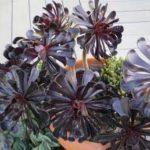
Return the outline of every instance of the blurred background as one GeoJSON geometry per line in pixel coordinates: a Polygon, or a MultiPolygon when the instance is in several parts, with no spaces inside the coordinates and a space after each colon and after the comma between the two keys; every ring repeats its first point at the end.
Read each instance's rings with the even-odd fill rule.
{"type": "MultiPolygon", "coordinates": [[[[131,49],[136,49],[136,41],[141,37],[145,37],[149,44],[150,42],[150,0],[100,0],[100,2],[104,4],[108,3],[108,9],[107,13],[108,13],[114,9],[117,13],[117,17],[121,19],[120,20],[119,24],[122,24],[124,27],[124,31],[123,35],[122,42],[118,47],[118,56],[125,57],[127,52],[131,49]]],[[[0,0],[0,49],[1,47],[0,54],[0,62],[3,62],[5,60],[3,56],[2,55],[6,45],[11,43],[11,37],[13,38],[17,36],[25,36],[27,30],[30,29],[30,23],[35,15],[41,15],[43,11],[42,7],[44,7],[46,3],[48,3],[52,1],[50,0],[0,0]]],[[[71,13],[73,7],[79,4],[79,0],[63,0],[64,5],[68,7],[71,13]]],[[[83,7],[86,9],[88,8],[88,0],[80,0],[83,7]]],[[[80,58],[80,53],[81,51],[77,46],[76,50],[80,58]]],[[[61,2],[61,0],[57,0],[55,1],[61,2]]]]}

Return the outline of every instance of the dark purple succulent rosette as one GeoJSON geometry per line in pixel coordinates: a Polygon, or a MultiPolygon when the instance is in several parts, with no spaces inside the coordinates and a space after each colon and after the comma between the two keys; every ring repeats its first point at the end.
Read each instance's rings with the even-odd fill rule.
{"type": "Polygon", "coordinates": [[[139,150],[150,149],[150,142],[148,139],[150,135],[150,113],[144,114],[142,111],[138,110],[137,109],[135,104],[136,100],[130,100],[127,98],[121,99],[117,98],[113,98],[112,101],[112,111],[113,111],[112,115],[108,116],[108,124],[113,127],[113,130],[111,132],[103,134],[100,134],[97,138],[96,136],[95,141],[103,143],[111,143],[109,150],[125,150],[123,149],[130,150],[139,150]]]}
{"type": "Polygon", "coordinates": [[[63,69],[62,65],[68,65],[72,67],[75,63],[74,52],[75,41],[74,40],[76,36],[78,33],[78,29],[74,28],[71,27],[71,23],[69,19],[69,12],[67,8],[65,8],[62,4],[54,2],[47,5],[44,9],[47,11],[40,17],[38,16],[35,17],[33,22],[35,26],[32,30],[27,31],[26,35],[27,37],[26,38],[22,37],[16,37],[13,42],[13,45],[11,45],[7,46],[4,52],[4,56],[9,60],[10,67],[12,65],[16,65],[20,66],[24,63],[35,64],[35,65],[41,60],[42,60],[44,64],[44,69],[46,65],[46,67],[50,74],[55,74],[58,72],[63,69]]]}
{"type": "Polygon", "coordinates": [[[20,120],[26,122],[28,128],[32,129],[34,131],[38,131],[38,128],[42,128],[48,125],[49,116],[47,112],[43,109],[42,108],[43,103],[44,105],[46,95],[45,91],[42,86],[38,86],[37,82],[36,81],[39,75],[39,71],[34,67],[30,70],[26,70],[26,69],[23,70],[18,67],[17,67],[11,70],[11,79],[3,78],[0,79],[0,125],[2,129],[7,130],[12,130],[15,126],[20,120]]]}
{"type": "Polygon", "coordinates": [[[64,75],[58,75],[54,81],[51,84],[49,88],[49,93],[48,91],[50,102],[51,100],[52,107],[50,111],[51,124],[52,124],[54,128],[54,132],[53,132],[56,137],[61,137],[70,141],[79,140],[77,141],[81,142],[87,139],[89,140],[95,136],[100,130],[100,119],[99,114],[101,110],[106,110],[110,108],[108,104],[107,103],[108,97],[104,94],[106,89],[105,90],[105,85],[104,83],[100,81],[96,82],[94,80],[94,74],[92,71],[88,70],[79,70],[75,72],[68,72],[64,75]],[[97,97],[100,93],[101,97],[97,97]]]}
{"type": "MultiPolygon", "coordinates": [[[[74,39],[78,31],[78,30],[74,28],[70,28],[68,31],[64,31],[59,33],[59,34],[54,36],[50,35],[42,36],[38,36],[34,35],[37,34],[34,32],[28,33],[28,38],[18,37],[14,39],[14,44],[18,46],[17,48],[12,48],[12,46],[11,45],[12,50],[8,50],[4,53],[7,59],[9,55],[12,55],[17,57],[16,60],[21,60],[21,62],[25,62],[31,64],[37,64],[41,59],[50,73],[54,74],[58,72],[60,69],[60,63],[62,63],[64,65],[74,66],[75,62],[75,59],[73,55],[74,53],[74,48],[75,44],[74,39]],[[16,49],[18,48],[19,49],[16,54],[16,49]]],[[[10,60],[14,60],[11,56],[10,60]]]]}
{"type": "Polygon", "coordinates": [[[139,51],[134,50],[130,50],[128,53],[126,60],[123,65],[123,76],[122,88],[126,91],[132,91],[134,97],[138,98],[139,99],[143,99],[143,102],[149,103],[150,101],[150,63],[150,46],[146,44],[146,42],[144,38],[140,38],[137,43],[139,51]]]}
{"type": "Polygon", "coordinates": [[[6,64],[0,64],[0,77],[4,77],[7,72],[9,72],[9,68],[4,65],[6,64]]]}
{"type": "Polygon", "coordinates": [[[11,64],[10,66],[9,62],[10,64],[9,60],[7,63],[1,64],[0,65],[0,75],[1,81],[3,79],[8,80],[12,79],[12,75],[11,70],[13,70],[19,67],[16,66],[11,64]]]}
{"type": "Polygon", "coordinates": [[[5,58],[7,58],[9,60],[18,60],[22,59],[22,54],[24,50],[23,48],[18,46],[19,47],[14,47],[11,45],[7,45],[5,51],[4,49],[4,54],[5,58]]]}
{"type": "Polygon", "coordinates": [[[7,60],[6,64],[5,62],[5,67],[10,67],[14,65],[15,65],[22,66],[20,65],[24,62],[23,61],[24,56],[23,55],[24,47],[18,45],[18,46],[11,45],[7,45],[5,49],[3,54],[4,56],[7,60]]]}
{"type": "Polygon", "coordinates": [[[71,22],[69,19],[69,12],[68,8],[64,7],[63,4],[55,2],[54,0],[53,2],[46,5],[47,6],[43,9],[47,11],[41,15],[43,16],[35,16],[33,22],[36,28],[34,29],[38,32],[42,34],[45,34],[49,32],[50,31],[54,33],[52,34],[58,34],[60,32],[68,30],[68,28],[70,28],[72,23],[71,22]]]}
{"type": "Polygon", "coordinates": [[[105,16],[107,9],[107,4],[103,6],[99,3],[99,0],[94,0],[94,6],[91,11],[87,12],[83,9],[80,5],[75,7],[74,10],[73,14],[71,18],[74,23],[78,26],[80,30],[80,34],[81,34],[78,38],[78,43],[82,46],[80,47],[86,51],[86,52],[90,52],[97,60],[100,60],[102,58],[108,58],[108,57],[113,55],[116,54],[116,49],[118,44],[121,43],[122,34],[123,30],[123,26],[117,25],[118,26],[114,26],[114,23],[116,23],[120,20],[117,18],[116,17],[116,12],[114,11],[110,12],[110,13],[106,18],[105,16]]]}

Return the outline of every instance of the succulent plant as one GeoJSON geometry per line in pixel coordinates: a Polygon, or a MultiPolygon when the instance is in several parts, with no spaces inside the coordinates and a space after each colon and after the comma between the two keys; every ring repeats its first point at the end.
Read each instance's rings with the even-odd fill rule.
{"type": "Polygon", "coordinates": [[[78,42],[84,50],[84,51],[89,52],[97,59],[99,60],[102,58],[107,58],[112,55],[116,54],[116,49],[118,44],[121,43],[123,28],[122,26],[114,26],[112,25],[120,20],[117,18],[116,17],[116,12],[114,11],[110,12],[110,13],[106,18],[105,16],[107,9],[107,4],[103,6],[99,3],[99,0],[94,0],[92,9],[91,10],[87,12],[79,5],[75,7],[73,12],[72,19],[77,26],[78,26],[80,30],[80,34],[81,34],[78,38],[78,42]]]}
{"type": "Polygon", "coordinates": [[[145,149],[146,150],[150,149],[150,143],[148,139],[148,136],[150,136],[150,127],[149,129],[150,123],[150,118],[148,117],[140,111],[137,110],[134,105],[134,101],[137,101],[135,100],[123,99],[113,98],[112,103],[112,115],[108,116],[108,122],[113,128],[112,132],[104,134],[100,134],[96,139],[96,141],[98,141],[104,143],[110,142],[111,144],[109,150],[141,150],[145,149]]]}
{"type": "Polygon", "coordinates": [[[134,97],[141,99],[142,96],[144,98],[142,98],[144,102],[149,103],[150,91],[150,71],[149,72],[150,64],[150,46],[146,44],[146,42],[144,38],[140,38],[137,42],[138,47],[141,54],[134,50],[130,50],[127,56],[127,58],[123,66],[123,78],[122,87],[123,87],[125,91],[132,91],[134,97]]]}
{"type": "Polygon", "coordinates": [[[40,88],[36,82],[36,80],[39,75],[39,71],[34,67],[29,70],[23,70],[17,67],[16,67],[11,70],[11,78],[4,78],[0,79],[0,125],[2,129],[7,130],[12,130],[16,124],[20,119],[25,121],[32,130],[37,131],[38,127],[45,127],[48,123],[48,114],[43,108],[42,110],[42,106],[45,100],[46,95],[45,91],[41,85],[40,88]]]}
{"type": "Polygon", "coordinates": [[[5,57],[8,61],[0,65],[0,149],[9,150],[27,150],[31,149],[36,150],[54,150],[58,145],[56,140],[53,136],[60,137],[66,140],[82,142],[85,140],[100,142],[105,144],[110,143],[110,150],[150,150],[150,142],[148,138],[150,137],[150,86],[150,46],[147,45],[144,38],[138,39],[138,45],[141,55],[134,50],[129,51],[126,61],[112,57],[116,52],[117,47],[122,38],[123,26],[118,25],[114,26],[119,20],[116,16],[116,12],[112,11],[106,17],[107,5],[99,4],[99,0],[93,0],[89,2],[90,10],[86,12],[81,5],[74,7],[72,16],[70,18],[68,8],[65,8],[63,4],[58,3],[54,1],[44,7],[45,12],[40,16],[35,16],[33,21],[34,25],[33,30],[28,30],[25,37],[16,37],[11,45],[7,45],[4,52],[5,57]],[[83,69],[75,70],[75,46],[76,40],[83,50],[83,69]],[[90,68],[88,65],[87,56],[89,52],[95,57],[97,62],[101,60],[101,65],[105,65],[99,71],[100,76],[97,77],[95,71],[98,67],[99,63],[97,63],[90,68]],[[67,65],[71,68],[69,72],[63,68],[67,65]],[[52,133],[47,130],[50,125],[54,130],[52,133]]]}
{"type": "Polygon", "coordinates": [[[64,66],[65,65],[73,66],[75,62],[74,53],[74,48],[75,44],[74,40],[76,36],[78,33],[78,29],[74,28],[71,27],[71,23],[69,20],[68,10],[69,9],[65,8],[62,4],[54,2],[49,4],[44,8],[47,12],[48,13],[43,13],[42,17],[36,16],[33,21],[35,25],[35,26],[34,30],[29,30],[26,34],[27,38],[21,37],[16,37],[13,42],[13,45],[8,45],[5,50],[4,52],[4,56],[9,60],[8,63],[10,65],[21,65],[25,62],[28,62],[30,64],[37,64],[41,59],[44,63],[44,64],[51,74],[55,74],[61,70],[63,69],[60,65],[61,62],[64,66]],[[56,62],[58,61],[59,63],[56,62]]]}
{"type": "Polygon", "coordinates": [[[99,69],[100,75],[100,79],[108,85],[108,86],[112,88],[115,93],[119,96],[123,97],[128,94],[121,88],[120,84],[123,78],[122,71],[123,60],[122,58],[118,58],[115,56],[113,57],[112,57],[108,59],[107,59],[106,63],[104,63],[103,67],[99,69]]]}
{"type": "Polygon", "coordinates": [[[54,35],[55,33],[57,34],[62,31],[64,31],[68,30],[71,26],[72,23],[69,18],[69,9],[65,7],[64,6],[63,4],[53,1],[53,2],[46,5],[47,6],[43,9],[47,11],[41,15],[43,16],[35,16],[33,22],[36,28],[36,31],[41,34],[45,34],[45,32],[49,33],[49,30],[53,31],[54,35]]]}
{"type": "Polygon", "coordinates": [[[92,71],[88,70],[79,70],[74,73],[72,72],[68,72],[64,75],[60,75],[56,77],[56,78],[52,83],[49,88],[49,94],[52,105],[52,106],[50,113],[51,117],[51,122],[54,128],[54,132],[53,132],[56,137],[62,137],[62,138],[70,140],[70,141],[79,140],[80,142],[86,139],[91,139],[100,130],[100,119],[99,114],[103,108],[103,110],[108,109],[109,109],[109,106],[107,105],[107,101],[110,97],[106,95],[107,91],[105,89],[105,85],[104,83],[100,81],[98,82],[94,82],[94,74],[92,71]],[[96,95],[100,95],[99,99],[96,95]]]}
{"type": "Polygon", "coordinates": [[[16,48],[11,47],[13,46],[8,46],[6,49],[4,54],[6,58],[8,58],[10,63],[16,62],[15,66],[16,65],[21,65],[25,62],[26,62],[30,64],[37,64],[41,59],[44,63],[44,64],[51,74],[57,73],[60,69],[61,68],[59,64],[56,61],[56,60],[60,62],[65,65],[73,66],[75,62],[75,58],[73,58],[74,50],[74,41],[75,33],[74,33],[76,30],[72,28],[67,32],[62,32],[55,36],[50,35],[46,36],[36,37],[35,35],[35,39],[24,38],[22,37],[18,37],[14,39],[14,44],[18,45],[18,47],[16,48]]]}
{"type": "Polygon", "coordinates": [[[0,76],[4,76],[9,70],[9,68],[4,65],[6,64],[0,64],[0,76]]]}

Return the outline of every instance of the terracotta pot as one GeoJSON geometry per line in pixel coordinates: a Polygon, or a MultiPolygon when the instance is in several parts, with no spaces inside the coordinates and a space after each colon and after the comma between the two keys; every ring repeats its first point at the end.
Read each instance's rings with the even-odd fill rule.
{"type": "MultiPolygon", "coordinates": [[[[102,59],[99,61],[93,58],[88,58],[87,60],[90,68],[93,70],[99,70],[99,68],[103,66],[106,62],[106,60],[104,59],[102,59]]],[[[83,61],[81,60],[77,60],[75,65],[75,69],[83,68],[83,61]]],[[[67,66],[64,68],[68,71],[69,71],[72,69],[68,66],[67,66]]]]}
{"type": "Polygon", "coordinates": [[[78,141],[72,142],[66,141],[60,138],[58,140],[61,145],[67,150],[105,150],[110,146],[108,145],[103,145],[99,143],[97,143],[86,141],[85,141],[81,143],[76,142],[78,141]]]}
{"type": "MultiPolygon", "coordinates": [[[[65,149],[66,150],[107,150],[105,149],[109,148],[110,145],[109,144],[103,145],[100,143],[96,143],[88,141],[83,141],[85,142],[80,143],[77,141],[72,142],[65,140],[61,138],[57,139],[60,145],[62,145],[65,149]]],[[[54,130],[53,126],[49,126],[49,128],[52,132],[54,130]]]]}

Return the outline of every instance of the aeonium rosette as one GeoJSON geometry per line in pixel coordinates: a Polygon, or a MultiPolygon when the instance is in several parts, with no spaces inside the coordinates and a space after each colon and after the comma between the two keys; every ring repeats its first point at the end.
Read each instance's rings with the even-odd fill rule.
{"type": "Polygon", "coordinates": [[[47,125],[49,121],[49,116],[46,110],[42,109],[42,107],[46,101],[46,93],[43,87],[38,85],[36,81],[39,76],[39,72],[35,67],[28,69],[24,69],[24,70],[14,65],[14,69],[11,69],[10,74],[11,74],[11,78],[6,78],[8,77],[2,78],[0,80],[0,125],[2,129],[7,130],[12,130],[15,126],[20,120],[26,122],[28,128],[32,129],[34,131],[38,131],[38,129],[47,126],[47,125]]]}
{"type": "Polygon", "coordinates": [[[117,53],[116,49],[119,43],[121,43],[122,34],[123,30],[123,26],[119,25],[114,26],[114,24],[118,22],[119,20],[116,16],[116,12],[114,11],[110,12],[108,16],[106,16],[107,6],[107,4],[103,6],[99,2],[99,0],[94,0],[93,4],[90,8],[92,9],[90,11],[86,12],[81,5],[74,7],[73,14],[71,17],[72,20],[80,30],[80,35],[77,40],[82,49],[87,53],[91,52],[90,53],[98,60],[102,58],[107,58],[117,53]]]}
{"type": "Polygon", "coordinates": [[[144,102],[149,103],[150,101],[150,63],[150,47],[146,42],[144,38],[140,38],[137,43],[139,50],[130,50],[128,53],[126,60],[123,65],[123,79],[122,86],[125,91],[130,91],[134,94],[132,95],[137,98],[142,100],[144,102]]]}
{"type": "Polygon", "coordinates": [[[19,37],[15,38],[12,45],[8,45],[5,50],[4,55],[8,60],[10,65],[14,65],[14,63],[19,66],[26,62],[30,64],[37,64],[41,59],[43,62],[43,66],[47,68],[51,74],[55,74],[61,70],[63,68],[62,65],[66,65],[73,66],[75,62],[74,51],[75,42],[75,38],[78,33],[78,29],[74,28],[71,27],[71,22],[69,19],[69,12],[67,8],[65,8],[62,4],[54,2],[52,3],[47,4],[45,8],[46,12],[41,17],[37,16],[34,18],[33,22],[35,26],[34,26],[33,30],[31,30],[27,31],[25,39],[24,37],[19,37]]]}
{"type": "Polygon", "coordinates": [[[106,95],[107,91],[104,83],[100,81],[96,83],[94,79],[95,77],[94,73],[90,70],[78,70],[75,72],[68,72],[64,75],[58,75],[54,81],[51,84],[48,91],[50,102],[51,100],[51,108],[50,112],[51,124],[54,128],[54,132],[53,132],[56,137],[61,137],[68,140],[73,141],[77,139],[80,142],[87,139],[92,139],[101,129],[101,121],[99,115],[101,111],[102,110],[106,110],[110,109],[109,105],[107,104],[110,97],[106,95]]]}
{"type": "MultiPolygon", "coordinates": [[[[137,99],[133,100],[126,98],[121,99],[117,98],[113,98],[112,101],[112,111],[111,115],[107,116],[108,120],[108,124],[114,129],[110,132],[107,132],[103,134],[99,134],[95,139],[96,142],[107,143],[111,143],[109,150],[125,150],[123,149],[130,150],[146,150],[150,149],[150,143],[149,139],[150,133],[150,112],[146,111],[148,112],[143,113],[143,111],[137,109],[136,100],[137,99]]],[[[145,108],[142,110],[146,109],[148,110],[150,107],[148,109],[145,108]]]]}
{"type": "Polygon", "coordinates": [[[33,22],[34,23],[36,32],[40,33],[41,34],[45,34],[49,32],[50,31],[54,33],[52,34],[57,34],[63,31],[64,31],[68,30],[71,26],[72,23],[69,18],[69,9],[64,6],[63,4],[53,1],[53,2],[46,5],[46,7],[44,7],[44,10],[47,11],[43,13],[42,16],[35,16],[33,22]]]}
{"type": "Polygon", "coordinates": [[[61,68],[60,64],[61,62],[64,66],[65,65],[73,66],[75,62],[74,53],[74,45],[75,47],[74,39],[76,35],[78,32],[78,30],[74,28],[70,28],[67,32],[65,31],[60,33],[56,36],[47,35],[43,36],[39,36],[35,35],[31,38],[30,37],[28,38],[18,37],[14,39],[14,44],[18,45],[17,46],[16,48],[11,46],[12,47],[11,50],[9,46],[9,48],[5,50],[5,56],[10,56],[11,53],[11,57],[9,57],[9,61],[13,60],[17,55],[18,57],[15,59],[19,60],[21,60],[21,63],[28,62],[26,63],[33,64],[37,64],[41,59],[43,62],[44,66],[48,69],[50,73],[54,74],[58,72],[60,69],[61,68]],[[18,49],[21,49],[21,51],[19,51],[16,55],[16,50],[18,49]]]}

